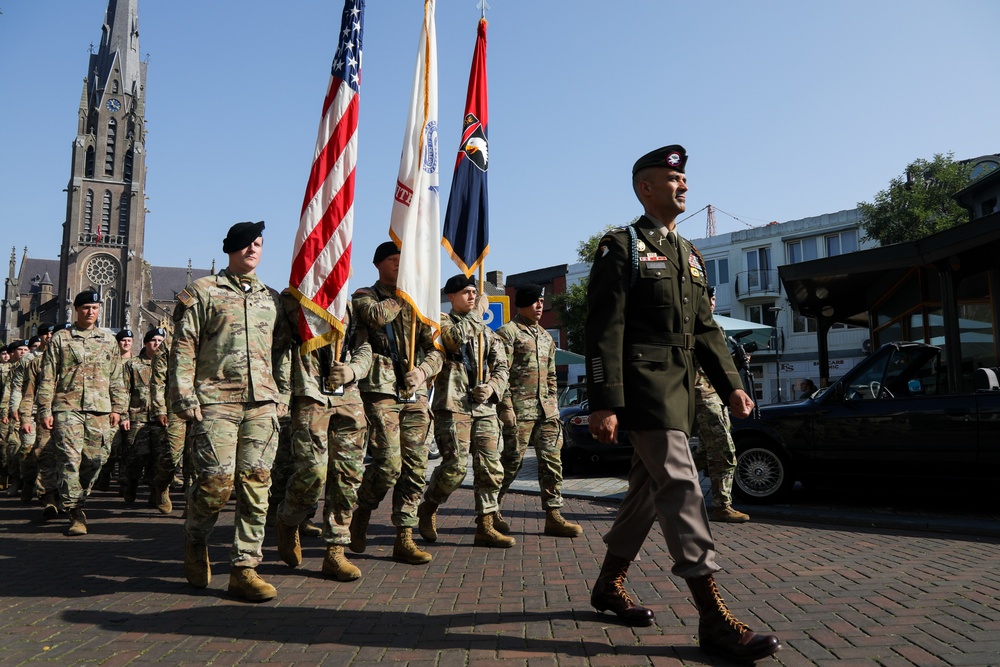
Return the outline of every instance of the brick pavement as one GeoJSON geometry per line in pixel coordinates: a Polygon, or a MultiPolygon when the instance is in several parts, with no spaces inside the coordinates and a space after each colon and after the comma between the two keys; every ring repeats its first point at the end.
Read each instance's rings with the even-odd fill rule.
{"type": "MultiPolygon", "coordinates": [[[[509,551],[474,548],[473,494],[461,488],[440,511],[440,542],[428,547],[435,559],[427,566],[405,566],[390,560],[393,535],[385,503],[373,516],[369,553],[351,556],[366,575],[357,583],[327,581],[319,572],[324,549],[319,539],[305,541],[303,567],[292,570],[278,561],[271,532],[261,573],[280,590],[276,601],[255,605],[232,601],[225,592],[233,506],[223,514],[210,548],[216,577],[207,591],[195,591],[183,580],[181,521],[145,508],[127,510],[115,494],[96,494],[87,508],[92,534],[78,539],[62,537],[65,520],[43,525],[32,521],[40,512],[9,498],[0,498],[0,664],[214,665],[266,663],[277,665],[402,665],[446,667],[644,666],[726,664],[704,658],[696,647],[697,618],[683,583],[668,575],[669,563],[661,539],[651,538],[630,573],[629,586],[658,616],[650,628],[627,628],[589,608],[589,587],[604,555],[600,534],[610,525],[617,505],[602,499],[569,499],[565,513],[586,528],[585,536],[573,540],[544,537],[537,496],[512,493],[504,507],[519,543],[509,551]]],[[[997,539],[808,524],[764,519],[741,525],[713,525],[725,571],[718,579],[735,613],[754,627],[774,630],[786,644],[772,665],[1000,665],[1000,551],[997,539]]]]}

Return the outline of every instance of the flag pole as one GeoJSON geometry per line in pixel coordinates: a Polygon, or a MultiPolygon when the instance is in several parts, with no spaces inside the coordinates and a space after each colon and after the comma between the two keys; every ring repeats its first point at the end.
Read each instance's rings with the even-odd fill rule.
{"type": "MultiPolygon", "coordinates": [[[[484,360],[485,356],[484,347],[484,340],[485,336],[482,330],[478,336],[478,383],[481,384],[486,380],[486,370],[484,366],[484,360]]],[[[489,299],[485,291],[484,262],[480,262],[479,269],[478,291],[481,298],[489,299]]]]}

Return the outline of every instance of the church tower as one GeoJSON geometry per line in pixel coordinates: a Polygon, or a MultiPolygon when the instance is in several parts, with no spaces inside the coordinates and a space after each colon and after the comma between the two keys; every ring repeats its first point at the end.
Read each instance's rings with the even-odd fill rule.
{"type": "Polygon", "coordinates": [[[139,308],[150,295],[143,295],[143,258],[145,207],[145,89],[147,64],[139,59],[138,0],[109,0],[98,52],[91,53],[78,111],[78,133],[73,145],[71,175],[67,190],[67,212],[63,230],[57,295],[68,322],[74,319],[72,303],[77,292],[90,288],[101,294],[102,308],[99,326],[114,328],[139,326],[137,315],[139,308]]]}

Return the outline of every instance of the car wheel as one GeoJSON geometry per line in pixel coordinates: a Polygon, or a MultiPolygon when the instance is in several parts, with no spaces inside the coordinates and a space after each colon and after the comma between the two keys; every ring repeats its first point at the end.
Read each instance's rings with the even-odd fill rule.
{"type": "Polygon", "coordinates": [[[733,490],[741,499],[749,503],[764,504],[778,502],[786,496],[795,483],[787,459],[775,443],[760,439],[752,439],[740,444],[738,451],[733,490]]]}

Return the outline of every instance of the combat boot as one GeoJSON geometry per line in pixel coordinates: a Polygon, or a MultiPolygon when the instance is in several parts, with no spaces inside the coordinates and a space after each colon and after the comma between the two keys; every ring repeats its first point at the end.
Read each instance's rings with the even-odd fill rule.
{"type": "Polygon", "coordinates": [[[371,510],[359,507],[354,510],[351,523],[349,529],[351,537],[350,550],[356,553],[361,553],[365,552],[367,544],[366,539],[366,535],[371,515],[371,510]]]}
{"type": "Polygon", "coordinates": [[[66,536],[78,536],[87,534],[86,516],[82,509],[76,508],[70,509],[70,518],[71,522],[69,527],[66,532],[66,536]]]}
{"type": "Polygon", "coordinates": [[[436,542],[438,535],[436,525],[436,512],[439,506],[439,504],[424,500],[418,507],[417,513],[418,519],[418,530],[423,539],[432,543],[436,542]]]}
{"type": "Polygon", "coordinates": [[[608,551],[605,557],[599,576],[592,591],[591,605],[599,611],[612,611],[626,624],[632,626],[650,626],[654,620],[654,613],[650,609],[634,604],[624,587],[624,583],[629,565],[631,561],[615,556],[608,551]]]}
{"type": "Polygon", "coordinates": [[[339,581],[351,581],[359,579],[361,575],[360,569],[350,563],[346,557],[343,546],[339,545],[328,545],[322,567],[322,573],[333,577],[339,581]]]}
{"type": "Polygon", "coordinates": [[[139,484],[138,480],[129,480],[124,486],[123,496],[126,503],[130,505],[134,504],[136,500],[139,484]]]}
{"type": "Polygon", "coordinates": [[[301,536],[310,537],[318,537],[322,536],[323,529],[320,526],[313,523],[307,518],[299,525],[299,531],[301,536]]]}
{"type": "Polygon", "coordinates": [[[699,644],[703,651],[735,661],[754,661],[772,655],[782,647],[778,638],[772,635],[759,635],[750,630],[748,626],[734,618],[721,598],[713,576],[707,576],[687,580],[695,604],[699,611],[699,644]]]}
{"type": "Polygon", "coordinates": [[[185,537],[184,571],[187,580],[194,588],[206,588],[211,581],[211,568],[209,559],[207,543],[194,541],[185,537]]]}
{"type": "Polygon", "coordinates": [[[477,517],[476,521],[477,525],[477,529],[474,539],[474,546],[480,546],[506,548],[510,548],[516,544],[516,539],[502,534],[494,528],[494,522],[495,512],[477,517]]]}
{"type": "Polygon", "coordinates": [[[399,562],[415,565],[430,562],[432,559],[432,555],[418,548],[412,538],[412,528],[408,527],[399,527],[393,549],[393,559],[399,562]]]}
{"type": "Polygon", "coordinates": [[[273,599],[277,594],[275,587],[267,583],[258,575],[253,567],[234,566],[231,571],[228,592],[250,601],[258,602],[273,599]]]}
{"type": "Polygon", "coordinates": [[[59,512],[57,501],[56,491],[47,491],[42,497],[42,501],[44,506],[42,516],[45,521],[50,520],[57,517],[59,512]]]}
{"type": "Polygon", "coordinates": [[[708,514],[711,521],[732,523],[743,523],[751,520],[748,514],[735,510],[730,504],[723,506],[713,507],[712,511],[708,514]]]}
{"type": "Polygon", "coordinates": [[[504,535],[508,535],[510,532],[510,525],[502,516],[500,510],[498,509],[495,514],[493,520],[493,526],[495,530],[504,535]]]}
{"type": "Polygon", "coordinates": [[[301,564],[302,560],[301,548],[299,536],[299,526],[295,525],[289,526],[279,519],[277,523],[277,531],[278,551],[281,558],[286,564],[292,567],[296,567],[301,564]]]}
{"type": "Polygon", "coordinates": [[[34,484],[25,482],[22,486],[20,493],[20,501],[26,504],[31,502],[34,496],[34,484]]]}
{"type": "Polygon", "coordinates": [[[169,485],[161,487],[152,492],[151,497],[154,506],[163,514],[170,514],[172,511],[172,502],[169,493],[169,485]]]}
{"type": "Polygon", "coordinates": [[[583,531],[582,526],[568,521],[563,517],[558,509],[551,509],[546,511],[546,517],[544,529],[544,534],[548,536],[565,537],[576,537],[582,535],[583,531]]]}

